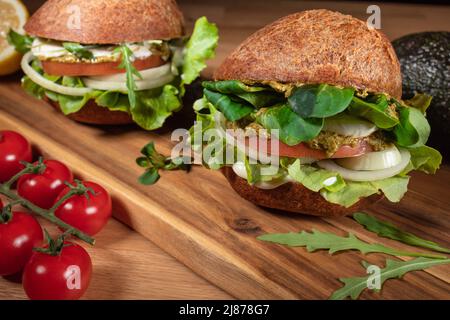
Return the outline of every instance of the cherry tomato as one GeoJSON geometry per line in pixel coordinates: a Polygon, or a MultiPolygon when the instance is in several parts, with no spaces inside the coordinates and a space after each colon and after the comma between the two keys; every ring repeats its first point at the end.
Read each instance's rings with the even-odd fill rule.
{"type": "Polygon", "coordinates": [[[19,195],[41,208],[46,209],[50,209],[54,203],[55,199],[66,186],[64,182],[73,183],[73,175],[69,168],[59,161],[53,160],[44,160],[46,168],[42,174],[27,174],[22,176],[19,180],[17,189],[19,195]]]}
{"type": "MultiPolygon", "coordinates": [[[[42,61],[43,69],[47,74],[65,76],[85,76],[108,75],[123,73],[126,71],[118,68],[120,61],[116,62],[90,63],[65,63],[53,61],[42,61]]],[[[162,65],[165,63],[160,56],[153,55],[148,58],[135,60],[133,64],[137,70],[143,70],[157,67],[162,65]]]]}
{"type": "MultiPolygon", "coordinates": [[[[105,189],[99,185],[93,182],[83,182],[84,186],[93,190],[94,194],[88,191],[88,198],[84,195],[75,195],[62,203],[55,212],[56,216],[67,223],[91,236],[97,234],[106,224],[112,213],[112,208],[111,197],[105,189]]],[[[57,201],[69,191],[68,187],[62,191],[56,200],[57,201]]]]}
{"type": "Polygon", "coordinates": [[[28,297],[33,300],[76,300],[82,297],[89,285],[92,272],[92,263],[89,254],[80,246],[74,243],[66,242],[59,255],[53,255],[46,253],[38,252],[34,252],[24,269],[22,280],[24,289],[28,297]]]}
{"type": "Polygon", "coordinates": [[[19,162],[23,161],[28,162],[32,162],[32,151],[30,143],[21,135],[15,132],[11,131],[0,131],[0,183],[6,182],[13,176],[23,169],[25,167],[19,162]]]}
{"type": "MultiPolygon", "coordinates": [[[[13,212],[10,220],[0,224],[0,275],[3,276],[16,274],[22,270],[32,254],[34,247],[41,245],[43,238],[43,233],[41,227],[35,218],[29,214],[21,212],[13,212]]],[[[0,211],[2,206],[0,202],[0,211]]]]}

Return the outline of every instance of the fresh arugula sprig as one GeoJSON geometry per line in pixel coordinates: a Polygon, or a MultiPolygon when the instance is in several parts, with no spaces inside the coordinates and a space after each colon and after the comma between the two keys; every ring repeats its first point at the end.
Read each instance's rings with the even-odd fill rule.
{"type": "Polygon", "coordinates": [[[144,174],[140,176],[138,180],[141,184],[146,185],[152,185],[156,183],[160,177],[159,170],[165,170],[169,171],[176,170],[181,170],[190,171],[190,165],[186,164],[185,159],[180,157],[174,159],[165,156],[157,152],[154,143],[150,142],[140,151],[143,156],[136,159],[136,163],[141,167],[146,169],[144,174]]]}
{"type": "MultiPolygon", "coordinates": [[[[382,286],[386,280],[401,277],[408,272],[422,270],[437,265],[448,264],[450,263],[450,259],[437,260],[428,258],[422,257],[407,261],[398,261],[387,259],[386,262],[385,268],[380,269],[380,286],[382,286]]],[[[330,300],[342,300],[348,297],[352,299],[357,299],[360,295],[368,286],[368,282],[372,275],[349,278],[341,278],[340,281],[344,283],[343,287],[337,290],[331,295],[330,300]]],[[[364,261],[363,266],[367,269],[370,265],[364,261]]]]}
{"type": "Polygon", "coordinates": [[[137,94],[136,96],[137,87],[134,76],[142,80],[142,76],[134,66],[133,63],[133,53],[131,49],[125,44],[123,44],[115,49],[113,52],[121,55],[121,62],[118,68],[126,70],[126,83],[128,91],[128,96],[130,104],[131,109],[135,109],[137,102],[137,94]]]}
{"type": "Polygon", "coordinates": [[[443,247],[436,243],[419,237],[415,235],[401,230],[396,226],[389,222],[380,220],[374,217],[364,213],[360,212],[353,215],[353,219],[363,226],[368,230],[375,233],[379,236],[399,241],[406,244],[418,247],[429,249],[434,251],[446,253],[450,253],[450,249],[443,247]]]}
{"type": "Polygon", "coordinates": [[[68,42],[64,42],[62,45],[66,50],[74,55],[78,58],[81,59],[92,60],[94,57],[93,53],[89,50],[97,47],[99,46],[84,46],[79,43],[68,42]]]}
{"type": "Polygon", "coordinates": [[[7,35],[7,40],[9,44],[15,47],[16,51],[23,54],[27,53],[31,48],[34,40],[34,38],[29,36],[20,34],[15,31],[12,29],[10,29],[7,35]]]}
{"type": "Polygon", "coordinates": [[[346,237],[339,236],[332,233],[328,233],[315,230],[311,233],[304,231],[297,233],[292,232],[283,234],[268,234],[258,237],[259,240],[296,247],[305,247],[310,252],[314,252],[318,250],[328,250],[329,254],[349,250],[357,250],[364,254],[371,253],[382,253],[397,256],[424,257],[439,259],[445,259],[445,256],[416,252],[402,251],[387,247],[381,244],[371,244],[361,240],[351,233],[346,237]]]}

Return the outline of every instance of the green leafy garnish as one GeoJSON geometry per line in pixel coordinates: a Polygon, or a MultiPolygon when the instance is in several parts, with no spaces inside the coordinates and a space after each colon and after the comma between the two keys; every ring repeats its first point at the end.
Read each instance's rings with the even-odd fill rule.
{"type": "Polygon", "coordinates": [[[118,68],[126,70],[126,83],[128,91],[128,96],[131,108],[133,110],[136,106],[137,101],[136,94],[137,86],[135,80],[135,76],[140,79],[142,79],[141,75],[134,66],[132,61],[133,53],[131,49],[127,45],[123,44],[115,49],[114,53],[121,53],[121,62],[118,68]]]}
{"type": "Polygon", "coordinates": [[[77,58],[90,60],[94,58],[93,54],[89,49],[93,48],[93,46],[86,47],[78,43],[68,42],[64,42],[62,45],[66,50],[76,56],[77,58]]]}
{"type": "Polygon", "coordinates": [[[224,81],[205,81],[201,83],[203,87],[209,90],[218,92],[226,94],[233,94],[252,93],[266,91],[271,89],[266,87],[258,86],[250,86],[245,84],[240,81],[234,80],[226,80],[224,81]]]}
{"type": "Polygon", "coordinates": [[[385,129],[389,129],[395,127],[399,122],[399,120],[395,114],[389,108],[389,102],[385,95],[371,95],[364,99],[354,96],[350,105],[348,109],[347,109],[350,114],[361,117],[370,121],[375,124],[378,128],[385,129]]]}
{"type": "Polygon", "coordinates": [[[420,247],[428,249],[435,251],[446,253],[450,253],[450,249],[443,247],[436,243],[419,237],[411,233],[406,232],[401,230],[396,226],[389,222],[380,220],[373,216],[363,213],[356,213],[352,216],[358,223],[362,225],[368,230],[375,233],[379,236],[399,241],[406,244],[413,246],[420,247]]]}
{"type": "Polygon", "coordinates": [[[289,97],[288,102],[293,111],[303,118],[326,118],[337,114],[345,110],[349,105],[352,100],[355,90],[350,88],[343,88],[343,89],[325,84],[321,84],[319,85],[305,85],[295,88],[289,97]]]}
{"type": "MultiPolygon", "coordinates": [[[[380,269],[380,285],[383,285],[386,280],[396,278],[400,278],[405,274],[412,271],[423,270],[430,267],[450,263],[450,259],[437,260],[421,257],[407,261],[398,261],[387,259],[385,268],[380,269]]],[[[330,298],[332,300],[342,300],[348,297],[352,299],[357,299],[360,295],[368,286],[368,282],[373,275],[368,275],[368,276],[349,278],[342,278],[340,279],[345,285],[333,293],[330,298]]],[[[369,264],[365,262],[363,266],[367,268],[369,264]]]]}
{"type": "Polygon", "coordinates": [[[412,169],[422,171],[429,174],[434,174],[439,168],[442,161],[442,155],[436,150],[430,147],[426,146],[420,146],[422,147],[410,148],[408,150],[411,155],[411,159],[412,169]]]}
{"type": "Polygon", "coordinates": [[[185,48],[185,54],[182,69],[182,85],[191,83],[198,77],[200,73],[206,66],[206,60],[213,58],[215,55],[215,50],[219,41],[218,29],[215,24],[209,23],[206,17],[201,17],[196,21],[193,32],[185,48]]]}
{"type": "Polygon", "coordinates": [[[424,94],[416,93],[413,98],[403,101],[409,106],[418,109],[424,114],[430,105],[432,101],[432,97],[426,94],[424,94]]]}
{"type": "Polygon", "coordinates": [[[7,35],[7,40],[10,45],[14,46],[16,51],[20,53],[24,54],[31,50],[32,44],[34,40],[34,38],[29,36],[20,34],[16,32],[12,29],[10,29],[7,35]]]}
{"type": "Polygon", "coordinates": [[[387,247],[381,244],[370,244],[359,239],[351,233],[347,237],[343,237],[330,233],[321,232],[313,229],[312,233],[304,231],[297,233],[292,232],[281,234],[268,234],[257,237],[261,240],[294,247],[305,247],[310,252],[314,252],[318,250],[328,250],[329,254],[349,250],[357,250],[364,254],[373,253],[383,253],[395,256],[426,257],[437,259],[444,259],[447,257],[433,254],[402,251],[387,247]]]}
{"type": "Polygon", "coordinates": [[[207,89],[204,89],[204,95],[206,99],[210,102],[219,110],[220,110],[229,121],[236,121],[241,119],[247,116],[253,112],[254,108],[247,101],[235,99],[233,101],[228,95],[217,92],[211,91],[207,89]]]}
{"type": "Polygon", "coordinates": [[[160,179],[159,170],[182,170],[189,171],[190,167],[189,165],[185,164],[185,159],[180,157],[175,159],[170,158],[163,155],[157,152],[154,143],[150,142],[140,151],[143,156],[136,159],[136,163],[141,167],[146,169],[144,174],[140,176],[138,180],[141,184],[148,185],[153,185],[160,179]]]}
{"type": "Polygon", "coordinates": [[[261,124],[265,128],[270,130],[275,129],[279,129],[279,139],[283,142],[291,146],[296,145],[304,141],[310,140],[316,137],[322,129],[324,121],[324,118],[303,118],[293,111],[290,106],[286,104],[282,104],[269,108],[261,110],[257,115],[257,122],[261,124]]]}
{"type": "Polygon", "coordinates": [[[396,137],[396,141],[398,145],[406,147],[419,147],[424,145],[427,141],[430,134],[431,129],[429,124],[427,120],[420,110],[415,108],[399,106],[398,108],[400,117],[400,122],[394,129],[394,133],[396,137]]]}

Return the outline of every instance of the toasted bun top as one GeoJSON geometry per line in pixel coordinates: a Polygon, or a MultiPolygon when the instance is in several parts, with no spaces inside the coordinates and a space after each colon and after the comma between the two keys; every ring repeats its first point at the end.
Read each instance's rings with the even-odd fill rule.
{"type": "Polygon", "coordinates": [[[24,29],[30,35],[54,40],[92,44],[117,44],[127,42],[140,42],[146,40],[170,39],[180,37],[184,35],[183,16],[174,0],[48,0],[30,19],[24,29]]]}
{"type": "Polygon", "coordinates": [[[215,80],[268,81],[276,81],[286,83],[324,83],[343,86],[348,86],[377,93],[385,93],[400,99],[402,92],[402,83],[400,67],[396,54],[391,44],[384,34],[376,30],[370,30],[364,22],[351,16],[326,10],[311,10],[290,15],[280,19],[256,32],[248,38],[228,56],[214,74],[215,80]]]}

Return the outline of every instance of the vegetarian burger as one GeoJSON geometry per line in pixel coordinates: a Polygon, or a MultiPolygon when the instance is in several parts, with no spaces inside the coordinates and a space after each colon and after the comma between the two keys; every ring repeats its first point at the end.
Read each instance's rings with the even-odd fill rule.
{"type": "Polygon", "coordinates": [[[384,196],[392,202],[399,202],[407,190],[410,170],[419,170],[434,174],[442,161],[439,152],[425,145],[431,129],[424,114],[431,98],[418,94],[412,101],[401,101],[402,83],[399,62],[389,41],[380,31],[369,29],[364,22],[350,16],[325,10],[311,10],[289,15],[261,29],[246,40],[228,56],[215,73],[214,81],[204,82],[204,97],[195,104],[198,120],[203,122],[203,130],[213,127],[222,132],[228,129],[241,129],[249,135],[277,132],[278,151],[273,153],[281,158],[277,171],[267,176],[263,170],[267,164],[249,162],[251,156],[247,148],[236,148],[245,154],[244,160],[221,166],[214,165],[214,169],[222,168],[232,187],[244,198],[260,206],[320,216],[340,216],[356,211],[384,196]]]}
{"type": "Polygon", "coordinates": [[[174,0],[49,0],[32,16],[24,28],[28,35],[22,35],[11,29],[7,39],[21,52],[25,54],[21,64],[26,75],[22,81],[23,87],[36,97],[47,100],[71,118],[78,121],[96,124],[123,124],[132,120],[145,129],[152,130],[162,126],[167,117],[181,108],[181,99],[184,93],[184,85],[191,83],[205,66],[205,61],[213,56],[218,39],[217,28],[203,17],[198,20],[190,40],[184,37],[184,24],[182,14],[174,0]]]}

